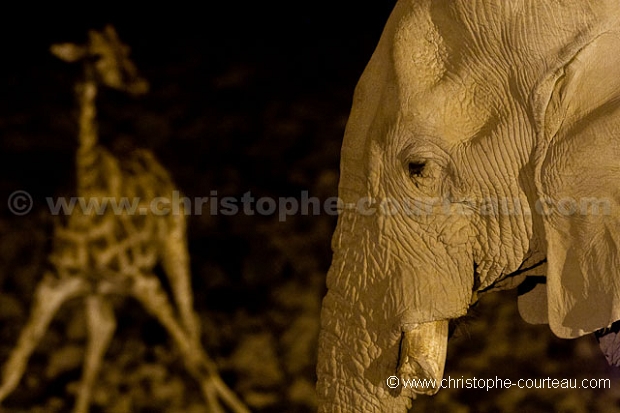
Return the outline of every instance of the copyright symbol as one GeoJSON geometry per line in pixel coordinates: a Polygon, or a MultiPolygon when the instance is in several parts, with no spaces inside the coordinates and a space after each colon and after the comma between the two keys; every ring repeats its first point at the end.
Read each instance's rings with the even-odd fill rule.
{"type": "Polygon", "coordinates": [[[10,213],[11,211],[14,215],[21,216],[28,214],[31,210],[33,206],[33,200],[31,196],[28,192],[21,190],[17,190],[10,194],[7,203],[10,213]]]}
{"type": "Polygon", "coordinates": [[[400,379],[396,376],[390,376],[386,381],[387,386],[391,389],[394,389],[400,386],[400,379]]]}

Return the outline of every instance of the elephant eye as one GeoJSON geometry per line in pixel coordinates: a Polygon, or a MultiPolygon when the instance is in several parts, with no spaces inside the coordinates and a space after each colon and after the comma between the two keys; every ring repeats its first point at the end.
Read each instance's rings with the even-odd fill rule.
{"type": "Polygon", "coordinates": [[[424,162],[420,162],[410,161],[408,164],[408,169],[409,175],[411,178],[420,177],[423,175],[424,169],[426,165],[424,162]]]}

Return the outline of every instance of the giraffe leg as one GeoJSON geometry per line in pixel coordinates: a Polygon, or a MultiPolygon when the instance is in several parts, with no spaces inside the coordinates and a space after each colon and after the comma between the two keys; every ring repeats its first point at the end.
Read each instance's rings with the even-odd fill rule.
{"type": "Polygon", "coordinates": [[[79,391],[74,409],[74,413],[86,413],[88,412],[94,384],[100,368],[105,353],[112,339],[116,326],[116,322],[114,312],[111,304],[103,295],[89,295],[86,299],[86,306],[88,337],[84,366],[83,376],[80,385],[79,391]]]}
{"type": "Polygon", "coordinates": [[[0,402],[6,398],[18,385],[23,375],[30,356],[42,338],[55,314],[64,302],[86,292],[87,286],[83,279],[76,277],[57,279],[51,274],[46,274],[37,287],[34,296],[34,301],[29,319],[21,332],[17,343],[3,368],[2,375],[2,383],[0,387],[0,402]]]}
{"type": "Polygon", "coordinates": [[[169,226],[167,234],[163,241],[163,245],[162,262],[164,270],[170,282],[176,306],[180,316],[182,325],[194,340],[200,341],[200,325],[198,317],[193,308],[193,294],[192,290],[189,257],[187,244],[186,223],[184,210],[180,204],[181,209],[167,217],[169,226]]]}
{"type": "Polygon", "coordinates": [[[145,308],[151,314],[163,325],[179,349],[187,369],[199,383],[204,396],[212,412],[217,413],[224,412],[218,401],[218,396],[233,413],[249,413],[248,409],[243,403],[222,380],[219,375],[215,364],[206,353],[200,343],[192,339],[186,331],[175,319],[174,310],[158,279],[151,275],[142,275],[135,278],[132,290],[132,294],[145,308]]]}

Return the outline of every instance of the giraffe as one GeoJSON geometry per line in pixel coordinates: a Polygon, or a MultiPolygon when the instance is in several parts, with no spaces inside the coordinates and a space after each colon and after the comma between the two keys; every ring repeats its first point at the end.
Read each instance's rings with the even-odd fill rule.
{"type": "Polygon", "coordinates": [[[113,27],[108,25],[101,31],[89,31],[87,44],[62,43],[51,46],[51,53],[66,62],[83,62],[83,77],[75,86],[79,106],[78,129],[79,143],[75,160],[78,199],[98,201],[98,208],[75,208],[64,224],[58,224],[55,229],[49,267],[35,290],[30,316],[3,368],[0,385],[0,403],[17,387],[26,369],[28,360],[60,307],[70,299],[83,299],[86,316],[87,338],[82,376],[73,413],[88,413],[93,388],[105,353],[117,327],[110,295],[132,296],[163,325],[177,347],[187,370],[198,382],[209,409],[217,413],[227,411],[238,413],[250,412],[246,406],[228,387],[218,374],[215,364],[201,345],[198,315],[194,312],[186,234],[185,210],[182,201],[172,207],[158,202],[159,210],[153,210],[154,200],[170,199],[176,188],[169,174],[149,150],[138,149],[125,159],[116,157],[99,143],[96,119],[96,97],[100,85],[138,96],[148,91],[148,83],[139,76],[135,65],[129,58],[130,48],[122,43],[113,27]],[[171,301],[153,270],[159,262],[167,276],[173,296],[171,301]],[[124,200],[134,202],[132,211],[109,208],[114,200],[119,207],[124,200]]]}

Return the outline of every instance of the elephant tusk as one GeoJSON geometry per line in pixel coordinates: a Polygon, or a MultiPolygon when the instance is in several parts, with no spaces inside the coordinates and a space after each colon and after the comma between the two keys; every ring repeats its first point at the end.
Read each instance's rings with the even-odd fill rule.
{"type": "Polygon", "coordinates": [[[437,321],[419,324],[415,328],[402,332],[399,361],[396,373],[401,380],[407,380],[413,384],[417,381],[417,385],[412,385],[412,390],[416,393],[430,395],[436,394],[440,388],[441,381],[443,377],[448,341],[448,320],[437,321]]]}

